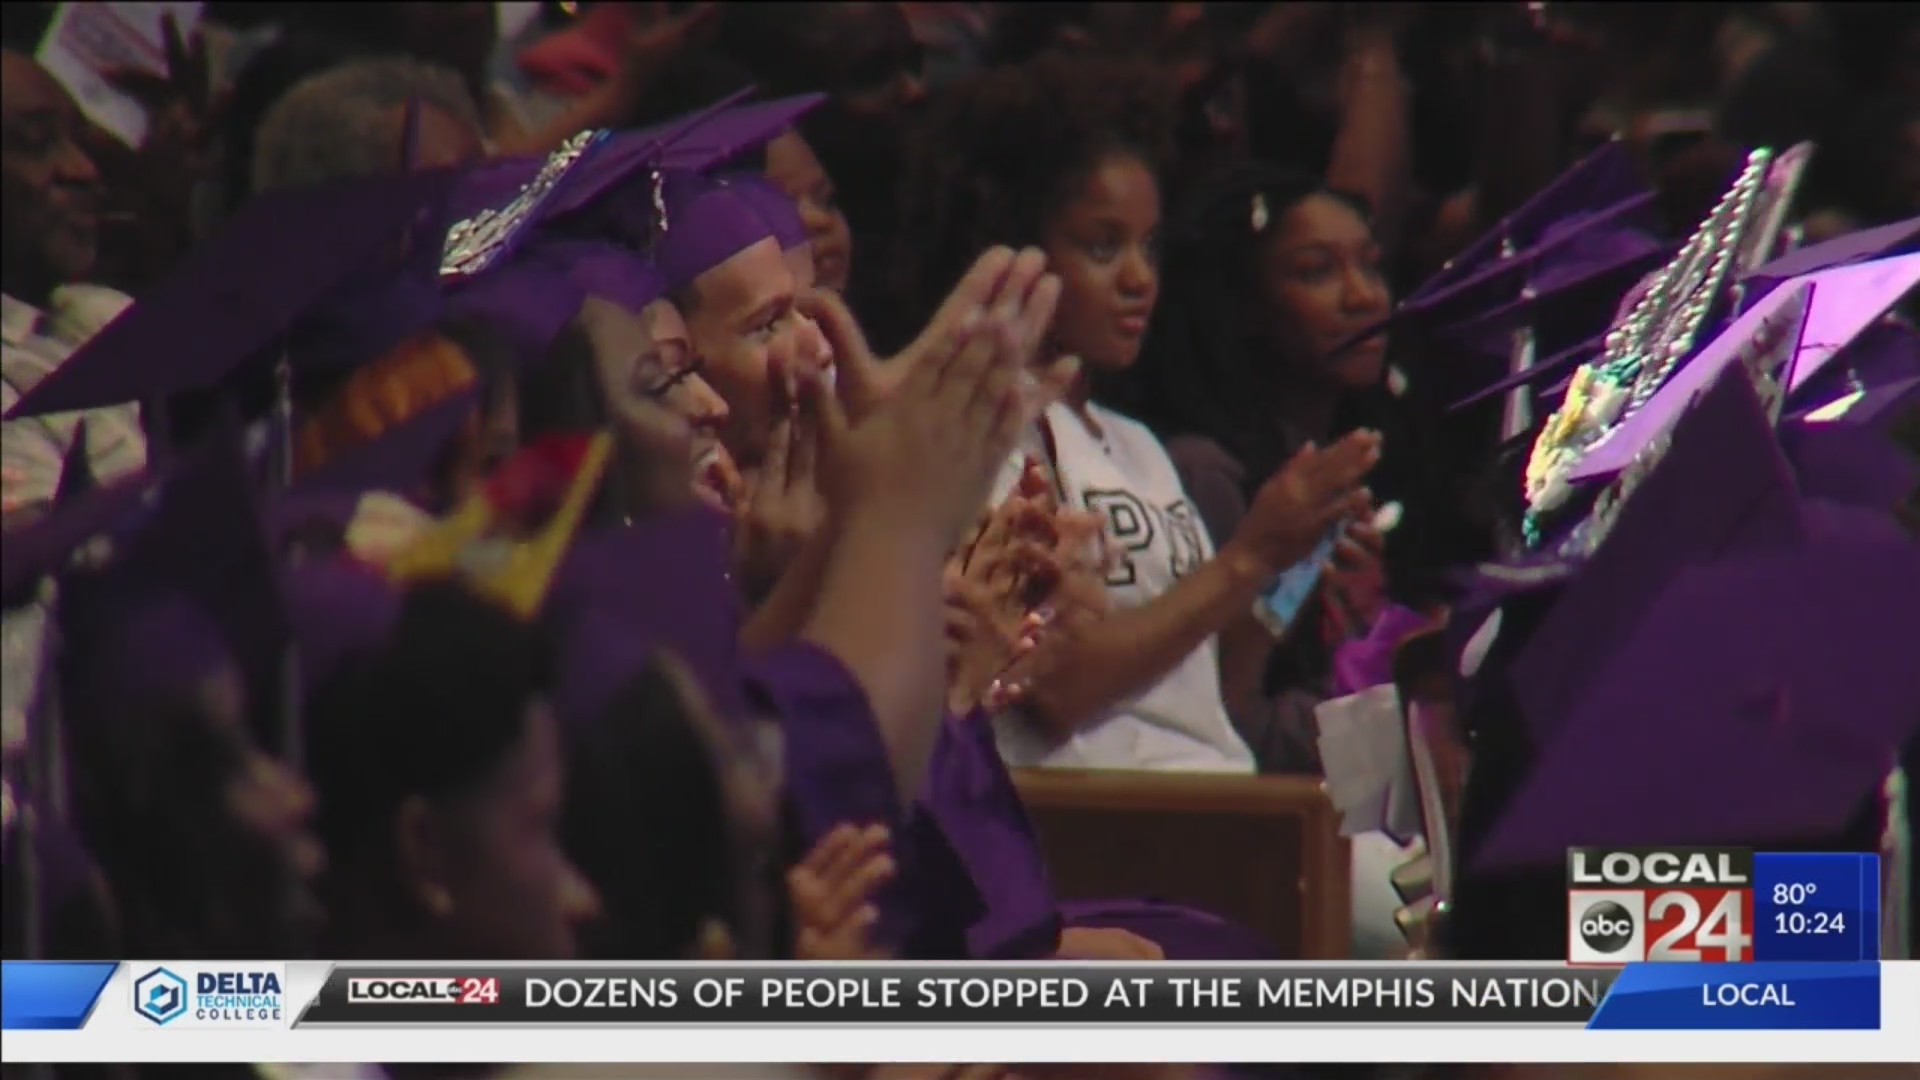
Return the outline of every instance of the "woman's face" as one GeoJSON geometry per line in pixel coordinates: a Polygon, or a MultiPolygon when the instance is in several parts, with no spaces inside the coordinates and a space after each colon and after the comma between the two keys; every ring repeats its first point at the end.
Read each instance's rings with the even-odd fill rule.
{"type": "Polygon", "coordinates": [[[1130,154],[1114,154],[1099,164],[1047,225],[1042,239],[1050,270],[1061,279],[1062,293],[1053,326],[1053,343],[1061,353],[1078,355],[1084,363],[1098,369],[1124,369],[1137,361],[1157,297],[1157,251],[1160,222],[1160,197],[1157,181],[1146,164],[1130,154]]]}
{"type": "Polygon", "coordinates": [[[598,900],[590,885],[562,850],[557,832],[564,782],[558,725],[545,701],[528,705],[525,735],[489,781],[471,793],[434,808],[437,881],[423,884],[426,907],[438,920],[450,955],[530,959],[567,959],[576,955],[576,928],[596,913],[598,900]]]}
{"type": "Polygon", "coordinates": [[[1268,318],[1266,334],[1295,374],[1331,382],[1343,388],[1363,389],[1377,385],[1383,376],[1387,339],[1384,333],[1342,349],[1342,344],[1388,315],[1391,299],[1381,266],[1382,255],[1366,221],[1352,206],[1323,193],[1312,195],[1283,214],[1260,251],[1260,284],[1268,318]]]}
{"type": "Polygon", "coordinates": [[[605,397],[626,431],[650,459],[682,463],[676,483],[684,484],[691,477],[695,493],[711,503],[731,494],[720,480],[705,486],[701,480],[713,471],[713,461],[720,446],[720,433],[731,415],[726,403],[705,380],[690,348],[686,323],[676,307],[666,299],[655,300],[637,315],[615,304],[595,298],[583,307],[582,320],[592,341],[605,397]]]}
{"type": "Polygon", "coordinates": [[[767,177],[796,202],[802,220],[809,232],[814,278],[818,286],[836,292],[843,292],[849,279],[851,248],[850,227],[838,204],[834,184],[810,146],[797,132],[789,132],[773,140],[767,147],[767,177]]]}

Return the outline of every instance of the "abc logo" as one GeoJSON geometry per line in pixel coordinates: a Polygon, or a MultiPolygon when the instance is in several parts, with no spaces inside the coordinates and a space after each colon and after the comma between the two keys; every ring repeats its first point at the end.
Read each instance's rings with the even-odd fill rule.
{"type": "Polygon", "coordinates": [[[1600,901],[1589,906],[1581,916],[1578,926],[1579,933],[1585,944],[1597,953],[1614,954],[1627,947],[1633,938],[1635,930],[1635,916],[1625,907],[1612,901],[1600,901]]]}

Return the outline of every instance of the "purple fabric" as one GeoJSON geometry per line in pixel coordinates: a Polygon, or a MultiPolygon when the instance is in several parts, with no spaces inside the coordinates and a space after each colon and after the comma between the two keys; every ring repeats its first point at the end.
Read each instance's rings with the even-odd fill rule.
{"type": "Polygon", "coordinates": [[[773,237],[772,230],[740,195],[725,188],[686,183],[677,194],[669,185],[666,225],[654,245],[654,258],[670,289],[688,286],[706,272],[755,244],[773,237]]]}
{"type": "Polygon", "coordinates": [[[1407,298],[1410,304],[1424,300],[1443,287],[1464,278],[1497,257],[1502,244],[1510,240],[1518,247],[1530,246],[1530,239],[1577,210],[1611,206],[1643,195],[1647,190],[1636,163],[1623,142],[1609,142],[1570,168],[1522,204],[1485,235],[1477,239],[1407,298]]]}
{"type": "Polygon", "coordinates": [[[1432,619],[1397,604],[1389,604],[1363,638],[1342,644],[1335,652],[1333,663],[1333,697],[1342,697],[1360,692],[1371,687],[1393,682],[1393,664],[1396,651],[1407,637],[1432,625],[1432,619]]]}
{"type": "Polygon", "coordinates": [[[18,593],[39,578],[58,571],[64,561],[88,540],[137,516],[147,495],[154,490],[157,482],[154,474],[144,471],[123,477],[109,485],[84,492],[68,504],[57,505],[31,524],[6,534],[4,543],[0,543],[0,591],[11,603],[18,593]]]}
{"type": "Polygon", "coordinates": [[[299,650],[303,697],[310,697],[352,654],[377,651],[387,643],[399,618],[403,596],[374,569],[348,560],[307,563],[284,571],[281,582],[299,650]]]}
{"type": "Polygon", "coordinates": [[[1920,551],[1908,537],[1826,534],[1787,550],[1745,553],[1693,565],[1677,576],[1634,624],[1613,656],[1593,659],[1597,672],[1475,856],[1481,869],[1558,865],[1569,846],[1738,843],[1832,836],[1876,793],[1899,754],[1920,729],[1920,666],[1912,663],[1912,643],[1920,638],[1920,551]],[[1636,793],[1623,801],[1623,783],[1636,793]]]}
{"type": "Polygon", "coordinates": [[[740,600],[729,582],[728,519],[709,508],[699,507],[625,527],[601,529],[579,537],[562,564],[543,614],[557,635],[562,665],[556,709],[568,726],[588,725],[617,691],[657,650],[670,649],[686,663],[721,716],[738,720],[746,711],[739,674],[738,635],[742,617],[740,600]]]}
{"type": "Polygon", "coordinates": [[[1839,266],[1848,265],[1910,250],[1920,241],[1920,216],[1899,222],[1858,231],[1788,253],[1756,269],[1746,276],[1750,279],[1784,280],[1839,266]]]}
{"type": "MultiPolygon", "coordinates": [[[[100,572],[74,576],[57,610],[69,656],[90,651],[79,642],[101,640],[128,622],[128,615],[167,593],[176,593],[206,618],[245,676],[250,701],[269,701],[278,681],[290,632],[261,515],[253,497],[251,480],[238,443],[238,433],[228,429],[187,460],[163,488],[154,512],[116,548],[112,563],[100,572]]],[[[188,660],[197,660],[206,646],[187,636],[176,642],[163,636],[141,639],[142,662],[163,669],[171,652],[186,671],[188,660]]]]}
{"type": "MultiPolygon", "coordinates": [[[[416,327],[421,313],[414,304],[398,303],[353,314],[371,296],[415,274],[415,261],[403,255],[396,267],[389,258],[393,245],[415,243],[438,222],[457,175],[445,170],[269,193],[250,202],[213,239],[194,249],[174,272],[24,395],[6,419],[109,406],[210,387],[288,336],[345,290],[338,335],[311,357],[316,365],[335,368],[355,356],[365,360],[416,327]]],[[[295,342],[289,347],[294,364],[305,366],[309,354],[295,342]]]]}
{"type": "Polygon", "coordinates": [[[1668,453],[1637,489],[1596,554],[1578,573],[1514,661],[1510,677],[1536,746],[1550,742],[1567,717],[1594,689],[1607,658],[1630,642],[1636,625],[1689,566],[1738,552],[1775,550],[1795,545],[1803,537],[1791,472],[1750,383],[1739,372],[1729,372],[1711,387],[1675,429],[1668,453]]]}
{"type": "Polygon", "coordinates": [[[982,903],[981,917],[964,931],[970,958],[1030,958],[1050,955],[1057,946],[1060,921],[1045,863],[1018,793],[1000,757],[988,720],[977,712],[966,717],[946,717],[925,785],[914,811],[933,822],[962,865],[982,903]]]}
{"type": "Polygon", "coordinates": [[[810,642],[793,642],[747,660],[743,668],[747,703],[758,713],[780,719],[783,736],[785,799],[805,844],[810,847],[839,824],[882,824],[897,833],[903,813],[888,756],[864,688],[836,657],[810,642]]]}
{"type": "Polygon", "coordinates": [[[771,230],[783,250],[792,250],[810,242],[810,236],[794,200],[765,177],[754,174],[735,174],[722,179],[723,184],[742,198],[761,218],[771,230]]]}
{"type": "Polygon", "coordinates": [[[1829,499],[1884,511],[1898,504],[1920,486],[1920,462],[1873,427],[1833,422],[1784,425],[1782,431],[1783,442],[1798,479],[1800,492],[1807,497],[1829,499]]]}
{"type": "Polygon", "coordinates": [[[1824,270],[1801,279],[1815,282],[1815,301],[1809,317],[1803,346],[1796,358],[1789,391],[1796,391],[1818,375],[1835,357],[1904,296],[1920,286],[1920,252],[1824,270]]]}

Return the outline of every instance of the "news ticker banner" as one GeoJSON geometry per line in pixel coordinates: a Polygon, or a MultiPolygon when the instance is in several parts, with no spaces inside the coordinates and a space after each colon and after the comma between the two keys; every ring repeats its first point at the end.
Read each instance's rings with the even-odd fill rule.
{"type": "Polygon", "coordinates": [[[954,1061],[979,1059],[1032,1061],[1759,1060],[1911,1061],[1920,1049],[1920,1029],[1901,1018],[1920,1014],[1920,963],[1640,964],[1592,970],[1560,964],[1453,965],[1436,963],[1112,964],[1020,963],[839,965],[783,964],[211,964],[186,962],[6,963],[0,997],[5,1032],[0,1054],[8,1062],[325,1061],[450,1062],[954,1061]],[[715,1036],[742,1027],[756,1029],[752,1041],[715,1036]]]}
{"type": "Polygon", "coordinates": [[[1574,848],[1568,853],[1568,960],[1573,963],[1613,965],[1636,962],[1861,962],[1880,958],[1881,896],[1879,857],[1871,854],[1756,853],[1745,848],[1574,848]]]}

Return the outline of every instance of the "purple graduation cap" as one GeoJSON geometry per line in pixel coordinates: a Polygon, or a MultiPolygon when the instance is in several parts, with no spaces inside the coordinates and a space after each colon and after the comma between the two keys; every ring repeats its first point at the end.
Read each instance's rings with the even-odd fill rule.
{"type": "Polygon", "coordinates": [[[1402,306],[1423,310],[1436,294],[1499,260],[1503,249],[1524,249],[1540,243],[1548,228],[1579,210],[1633,204],[1643,206],[1650,204],[1650,194],[1625,144],[1617,140],[1605,144],[1544,187],[1490,230],[1445,264],[1442,269],[1407,297],[1402,306]]]}
{"type": "Polygon", "coordinates": [[[173,274],[102,330],[17,402],[7,420],[155,399],[213,387],[251,361],[266,359],[279,344],[295,368],[340,368],[365,360],[432,322],[438,308],[417,299],[432,292],[417,286],[404,301],[387,302],[397,285],[412,276],[430,282],[422,264],[430,263],[455,173],[443,170],[268,193],[246,205],[216,237],[193,250],[173,274]]]}
{"type": "Polygon", "coordinates": [[[764,177],[754,174],[732,174],[721,178],[720,182],[734,192],[762,218],[784,250],[792,250],[810,242],[810,235],[800,215],[796,202],[782,190],[764,177]]]}
{"type": "Polygon", "coordinates": [[[1810,543],[1685,567],[1624,633],[1611,655],[1592,658],[1592,676],[1474,859],[1482,870],[1557,864],[1574,845],[1765,843],[1824,838],[1841,832],[1875,794],[1920,726],[1920,666],[1912,663],[1911,644],[1920,638],[1920,550],[1907,539],[1830,537],[1810,543]]]}
{"type": "Polygon", "coordinates": [[[1792,280],[1747,310],[1602,441],[1588,449],[1569,475],[1575,482],[1615,474],[1625,467],[1635,452],[1671,426],[1682,408],[1726,367],[1754,360],[1754,351],[1773,330],[1787,329],[1793,344],[1784,365],[1774,364],[1767,376],[1783,385],[1782,393],[1789,395],[1804,385],[1914,285],[1920,284],[1920,253],[1835,268],[1792,280]]]}
{"type": "Polygon", "coordinates": [[[827,99],[822,94],[808,94],[765,102],[742,103],[750,88],[696,112],[650,128],[614,134],[609,146],[584,167],[579,179],[555,200],[548,215],[550,219],[580,211],[635,189],[646,190],[640,179],[653,171],[706,173],[726,166],[744,154],[763,145],[788,130],[827,99]]]}
{"type": "Polygon", "coordinates": [[[665,221],[653,245],[653,257],[670,290],[690,285],[702,274],[758,243],[775,237],[771,228],[746,199],[729,188],[687,173],[669,177],[665,187],[665,221]]]}
{"type": "Polygon", "coordinates": [[[1903,221],[1858,231],[1793,251],[1760,266],[1744,276],[1750,280],[1780,282],[1822,270],[1911,252],[1920,247],[1920,216],[1903,221]]]}
{"type": "MultiPolygon", "coordinates": [[[[651,209],[652,195],[644,178],[656,171],[703,172],[719,168],[786,131],[825,100],[824,95],[812,94],[760,103],[740,103],[752,92],[750,87],[701,110],[649,128],[629,131],[582,133],[586,141],[564,175],[545,187],[534,223],[543,225],[609,202],[637,202],[640,216],[651,209]]],[[[457,217],[470,218],[508,206],[522,192],[541,190],[540,174],[552,166],[554,158],[510,158],[483,163],[470,171],[452,197],[457,217]]]]}
{"type": "Polygon", "coordinates": [[[84,667],[91,651],[85,642],[102,639],[130,623],[129,615],[147,613],[160,624],[180,624],[178,634],[146,634],[135,640],[120,682],[125,689],[141,693],[155,687],[134,677],[150,671],[156,680],[195,678],[213,647],[206,639],[217,635],[219,648],[230,650],[256,709],[276,701],[273,691],[280,685],[288,626],[274,583],[276,574],[236,431],[225,430],[187,458],[159,490],[150,515],[115,545],[103,569],[64,578],[58,612],[64,659],[78,657],[84,667]],[[205,617],[207,632],[189,626],[188,608],[205,617]]]}
{"type": "MultiPolygon", "coordinates": [[[[1796,358],[1788,392],[1794,395],[1809,384],[1871,325],[1920,285],[1920,251],[1825,269],[1793,280],[1814,282],[1819,297],[1809,319],[1804,347],[1796,358]]],[[[1905,363],[1910,366],[1918,363],[1912,353],[1902,357],[1893,349],[1883,360],[1889,364],[1905,363]]]]}
{"type": "Polygon", "coordinates": [[[454,286],[448,301],[449,313],[484,323],[504,336],[523,369],[544,358],[556,338],[590,296],[605,299],[637,313],[666,292],[663,277],[648,259],[626,248],[599,241],[542,236],[532,239],[503,264],[454,286]]]}
{"type": "Polygon", "coordinates": [[[1656,444],[1644,447],[1654,464],[1640,477],[1641,464],[1622,479],[1630,494],[1598,509],[1590,525],[1598,531],[1599,544],[1515,659],[1509,676],[1535,745],[1547,745],[1591,686],[1610,655],[1632,636],[1634,626],[1668,586],[1689,567],[1741,552],[1791,547],[1804,536],[1793,478],[1760,399],[1744,372],[1725,371],[1675,426],[1663,455],[1656,444]]]}
{"type": "Polygon", "coordinates": [[[284,570],[278,579],[299,653],[303,698],[308,698],[354,654],[379,650],[388,642],[400,616],[401,594],[375,569],[347,559],[314,561],[284,570]]]}

